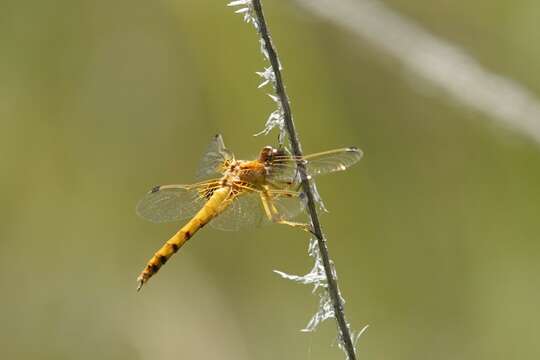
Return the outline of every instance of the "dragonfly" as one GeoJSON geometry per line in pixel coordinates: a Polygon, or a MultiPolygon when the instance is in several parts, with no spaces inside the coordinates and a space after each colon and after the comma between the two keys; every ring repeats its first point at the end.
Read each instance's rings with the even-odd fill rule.
{"type": "Polygon", "coordinates": [[[199,230],[207,224],[219,230],[241,230],[269,223],[282,224],[310,231],[310,225],[292,220],[303,211],[305,196],[301,189],[301,182],[298,163],[304,164],[307,176],[311,177],[345,170],[360,160],[364,154],[356,147],[341,148],[300,157],[294,156],[283,147],[277,148],[270,146],[264,146],[255,160],[237,160],[232,152],[225,147],[222,136],[218,134],[214,136],[202,160],[197,174],[198,182],[190,184],[166,185],[155,186],[141,199],[136,208],[138,215],[145,219],[156,223],[169,222],[190,219],[187,223],[175,234],[154,254],[138,277],[138,290],[199,230]]]}

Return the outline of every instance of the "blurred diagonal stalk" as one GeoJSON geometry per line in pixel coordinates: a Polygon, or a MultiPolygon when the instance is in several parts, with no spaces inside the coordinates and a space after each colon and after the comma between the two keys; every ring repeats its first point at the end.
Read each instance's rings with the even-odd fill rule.
{"type": "MultiPolygon", "coordinates": [[[[311,222],[313,233],[317,239],[319,249],[322,259],[327,281],[327,289],[329,293],[333,304],[334,312],[338,325],[340,333],[340,339],[343,343],[348,359],[352,360],[356,359],[355,351],[348,324],[345,318],[343,302],[339,292],[336,277],[330,259],[327,244],[318,218],[316,201],[304,162],[298,161],[297,165],[300,175],[302,188],[307,197],[307,207],[311,222]]],[[[276,93],[279,98],[282,107],[284,124],[291,144],[293,154],[301,159],[303,154],[293,120],[289,100],[283,82],[278,55],[272,42],[262,8],[260,0],[252,0],[253,8],[256,17],[260,32],[275,78],[275,85],[276,93]]]]}
{"type": "Polygon", "coordinates": [[[471,56],[457,46],[433,35],[418,25],[402,16],[377,0],[295,0],[300,6],[342,27],[367,41],[377,48],[401,62],[408,71],[423,78],[442,89],[461,104],[483,113],[518,132],[530,137],[540,143],[540,103],[537,96],[515,81],[491,72],[483,67],[471,56]]]}

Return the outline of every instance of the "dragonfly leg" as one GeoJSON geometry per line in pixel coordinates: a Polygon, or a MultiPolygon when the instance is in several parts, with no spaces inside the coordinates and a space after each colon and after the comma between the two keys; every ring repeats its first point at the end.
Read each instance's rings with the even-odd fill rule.
{"type": "Polygon", "coordinates": [[[288,221],[283,219],[279,213],[272,200],[270,196],[265,192],[261,193],[261,198],[265,212],[268,218],[273,222],[277,224],[282,224],[301,229],[308,232],[313,233],[310,225],[306,223],[294,222],[288,221]]]}
{"type": "Polygon", "coordinates": [[[314,234],[314,233],[310,225],[306,223],[294,222],[284,220],[280,219],[272,219],[275,223],[280,224],[287,225],[292,227],[299,228],[303,230],[312,234],[314,234]]]}

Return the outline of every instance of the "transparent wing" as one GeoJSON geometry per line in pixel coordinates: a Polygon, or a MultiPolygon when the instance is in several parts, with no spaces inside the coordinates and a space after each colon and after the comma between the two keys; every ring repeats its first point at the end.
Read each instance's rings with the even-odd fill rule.
{"type": "Polygon", "coordinates": [[[197,173],[197,179],[202,180],[210,178],[216,178],[221,176],[224,168],[227,166],[227,162],[231,162],[234,158],[233,154],[225,147],[223,139],[221,135],[217,133],[213,138],[201,160],[199,166],[197,173]]]}
{"type": "MultiPolygon", "coordinates": [[[[338,171],[345,170],[357,162],[362,158],[363,154],[361,150],[355,147],[337,149],[309,155],[303,157],[299,160],[304,162],[309,176],[316,176],[338,171]]],[[[285,154],[273,158],[269,170],[270,178],[282,182],[299,182],[299,177],[297,166],[297,158],[289,154],[285,154]]]]}
{"type": "MultiPolygon", "coordinates": [[[[230,199],[231,203],[222,213],[211,221],[210,225],[216,229],[228,231],[235,231],[253,228],[272,223],[265,211],[261,199],[261,192],[257,190],[247,190],[237,195],[230,199]]],[[[302,195],[300,192],[285,190],[267,190],[277,211],[281,219],[286,220],[292,219],[302,212],[304,208],[302,199],[302,195]]]]}
{"type": "Polygon", "coordinates": [[[307,163],[308,174],[312,176],[320,175],[337,171],[343,171],[358,162],[363,157],[363,152],[359,149],[355,147],[349,147],[351,148],[338,149],[305,156],[304,159],[307,163]]]}
{"type": "Polygon", "coordinates": [[[231,203],[225,210],[210,222],[210,226],[220,230],[231,231],[235,231],[257,227],[265,223],[266,217],[258,192],[254,191],[244,191],[230,199],[231,203]]]}
{"type": "Polygon", "coordinates": [[[152,222],[158,223],[176,221],[193,217],[203,206],[212,192],[220,186],[218,181],[211,181],[207,182],[190,185],[172,185],[156,186],[140,200],[136,208],[137,214],[143,218],[152,222]]]}
{"type": "Polygon", "coordinates": [[[276,208],[282,220],[291,220],[295,218],[304,211],[304,194],[300,192],[289,191],[285,192],[278,192],[270,191],[272,202],[276,208]]]}

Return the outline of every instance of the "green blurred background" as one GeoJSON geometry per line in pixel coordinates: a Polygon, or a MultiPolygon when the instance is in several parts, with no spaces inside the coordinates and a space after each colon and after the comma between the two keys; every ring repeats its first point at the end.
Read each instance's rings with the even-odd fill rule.
{"type": "MultiPolygon", "coordinates": [[[[135,216],[135,203],[152,185],[193,181],[199,158],[213,133],[222,132],[226,143],[240,158],[253,157],[261,146],[275,143],[276,134],[256,138],[273,106],[254,73],[264,66],[254,31],[222,1],[160,1],[90,0],[26,1],[2,0],[0,15],[0,140],[1,178],[0,275],[0,359],[343,359],[334,342],[335,325],[329,320],[314,334],[299,333],[318,306],[310,288],[279,279],[272,269],[303,274],[312,266],[306,254],[307,236],[279,225],[235,234],[205,228],[138,294],[134,280],[152,254],[181,224],[151,224],[135,216]]],[[[371,325],[358,344],[361,359],[539,359],[540,288],[539,283],[540,146],[526,138],[492,124],[492,119],[463,108],[442,94],[408,77],[394,60],[287,1],[266,1],[267,17],[285,69],[285,77],[304,151],[311,152],[355,144],[365,151],[365,158],[350,171],[319,179],[318,187],[330,211],[322,219],[347,305],[347,316],[355,329],[371,325]]],[[[539,2],[531,0],[460,1],[390,0],[387,4],[439,36],[461,46],[488,69],[514,79],[540,96],[539,2]]]]}

